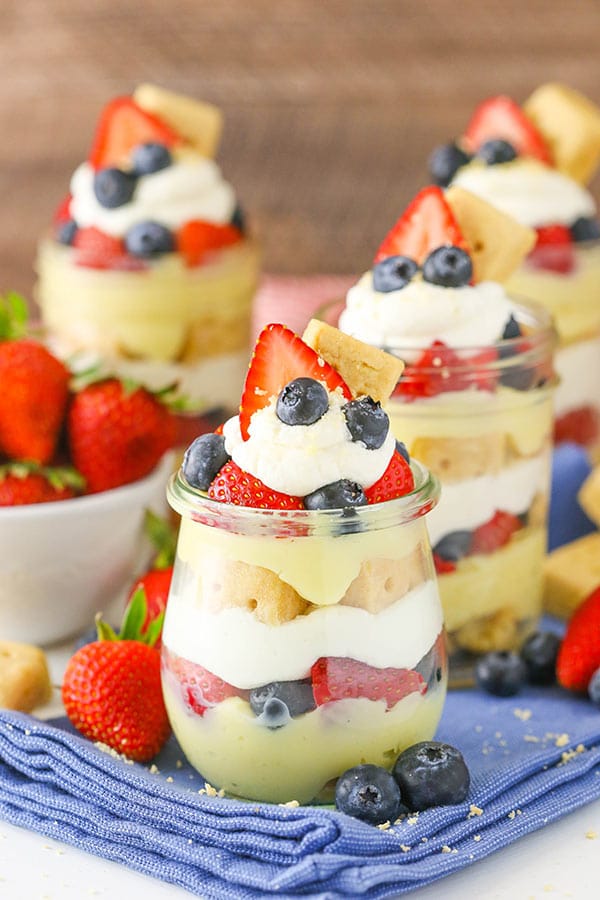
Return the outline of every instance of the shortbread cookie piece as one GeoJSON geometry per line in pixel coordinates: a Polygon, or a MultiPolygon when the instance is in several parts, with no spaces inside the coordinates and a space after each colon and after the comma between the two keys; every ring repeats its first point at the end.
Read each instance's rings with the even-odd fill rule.
{"type": "Polygon", "coordinates": [[[340,602],[343,605],[361,608],[372,614],[380,613],[398,600],[414,587],[426,580],[427,576],[425,557],[422,548],[419,544],[408,556],[401,560],[379,559],[368,560],[363,562],[358,576],[354,579],[340,602]]]}
{"type": "Polygon", "coordinates": [[[596,466],[583,483],[578,494],[578,500],[582,508],[586,514],[596,525],[600,527],[600,466],[596,466]]]}
{"type": "Polygon", "coordinates": [[[200,154],[212,158],[216,155],[223,127],[223,117],[219,108],[211,104],[198,101],[151,84],[146,83],[138,86],[133,95],[134,101],[147,112],[156,115],[187,139],[200,154]]]}
{"type": "Polygon", "coordinates": [[[549,554],[544,563],[544,606],[547,612],[561,618],[568,619],[587,596],[600,585],[600,533],[595,532],[556,549],[549,554]]]}
{"type": "Polygon", "coordinates": [[[521,620],[513,608],[501,608],[492,615],[479,619],[475,619],[465,624],[450,635],[451,642],[454,647],[474,653],[481,654],[493,651],[509,651],[518,649],[534,626],[533,620],[521,620]]]}
{"type": "Polygon", "coordinates": [[[405,364],[395,356],[341,332],[336,328],[313,318],[308,324],[303,335],[303,340],[339,373],[350,389],[355,397],[367,395],[382,403],[388,399],[396,386],[405,364]]]}
{"type": "Polygon", "coordinates": [[[0,641],[0,707],[27,712],[29,712],[49,701],[52,692],[46,658],[42,650],[32,645],[6,641],[0,641]]]}
{"type": "Polygon", "coordinates": [[[206,559],[202,572],[202,601],[205,608],[212,612],[216,612],[229,608],[242,608],[254,613],[259,621],[267,625],[279,625],[306,613],[310,604],[295,591],[290,585],[283,581],[271,570],[239,561],[231,561],[215,560],[212,564],[206,559]]]}
{"type": "Polygon", "coordinates": [[[549,145],[555,165],[560,170],[580,183],[585,184],[590,180],[600,161],[600,108],[580,93],[564,85],[557,83],[548,83],[537,88],[523,106],[524,111],[541,133],[549,145]]]}
{"type": "Polygon", "coordinates": [[[523,225],[474,194],[458,186],[452,186],[446,190],[445,197],[455,216],[462,232],[470,247],[475,281],[494,281],[502,283],[516,270],[536,244],[536,233],[534,229],[523,225]]]}
{"type": "Polygon", "coordinates": [[[504,466],[507,450],[507,441],[504,433],[492,433],[475,437],[419,437],[413,441],[409,449],[411,456],[417,459],[446,483],[458,482],[468,478],[474,478],[487,474],[496,474],[504,466]]]}

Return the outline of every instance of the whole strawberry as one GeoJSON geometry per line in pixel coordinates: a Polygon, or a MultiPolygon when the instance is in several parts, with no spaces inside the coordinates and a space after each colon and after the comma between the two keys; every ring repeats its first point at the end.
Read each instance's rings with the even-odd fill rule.
{"type": "Polygon", "coordinates": [[[133,760],[143,762],[152,759],[159,751],[170,734],[170,728],[162,694],[160,668],[160,655],[153,645],[162,624],[162,616],[156,619],[144,638],[140,634],[140,626],[146,615],[145,603],[139,595],[128,608],[120,635],[116,635],[105,623],[98,621],[99,639],[80,648],[69,661],[63,678],[62,695],[64,707],[71,722],[85,737],[104,744],[133,760]]]}
{"type": "MultiPolygon", "coordinates": [[[[157,550],[152,562],[152,567],[139,577],[130,589],[127,602],[131,603],[137,592],[142,592],[147,606],[146,618],[140,628],[143,635],[151,624],[166,608],[173,572],[173,566],[176,544],[176,531],[171,522],[158,516],[148,509],[145,518],[145,532],[157,550]]],[[[161,637],[159,633],[155,646],[159,648],[161,644],[161,637]]]]}
{"type": "Polygon", "coordinates": [[[135,481],[149,474],[155,467],[165,452],[173,446],[175,438],[175,417],[159,397],[142,387],[110,377],[87,385],[74,395],[68,414],[68,440],[73,463],[86,479],[88,493],[103,491],[135,481]]]}
{"type": "Polygon", "coordinates": [[[74,470],[66,468],[50,468],[42,467],[32,463],[19,463],[15,462],[0,466],[0,507],[59,501],[72,498],[83,489],[84,485],[83,479],[74,470]]]}
{"type": "Polygon", "coordinates": [[[578,608],[569,622],[564,639],[559,650],[556,667],[557,681],[564,687],[575,691],[586,692],[593,673],[600,667],[600,587],[597,587],[578,608]]]}
{"type": "Polygon", "coordinates": [[[0,428],[0,451],[8,458],[30,460],[42,464],[48,463],[53,458],[63,422],[67,403],[70,374],[66,367],[38,341],[24,336],[27,313],[25,301],[16,294],[9,294],[5,299],[0,298],[0,428]]]}

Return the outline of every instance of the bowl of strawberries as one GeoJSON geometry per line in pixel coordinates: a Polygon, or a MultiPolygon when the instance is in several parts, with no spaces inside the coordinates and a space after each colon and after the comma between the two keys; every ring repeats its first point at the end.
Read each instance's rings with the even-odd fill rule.
{"type": "Polygon", "coordinates": [[[63,640],[88,626],[95,613],[124,595],[135,571],[144,567],[152,551],[144,536],[145,511],[163,512],[165,486],[173,464],[171,450],[175,441],[175,417],[168,405],[168,393],[155,394],[140,386],[93,372],[75,379],[67,366],[26,330],[26,303],[14,293],[0,299],[0,547],[0,635],[5,639],[46,645],[63,640]]]}

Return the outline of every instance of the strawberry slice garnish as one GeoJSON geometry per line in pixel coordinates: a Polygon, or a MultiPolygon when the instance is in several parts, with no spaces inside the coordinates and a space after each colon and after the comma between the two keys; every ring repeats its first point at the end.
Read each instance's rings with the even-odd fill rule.
{"type": "Polygon", "coordinates": [[[219,225],[198,220],[190,220],[177,231],[176,238],[176,249],[183,256],[187,266],[192,267],[201,263],[207,255],[214,251],[241,241],[242,235],[238,228],[232,225],[219,225]]]}
{"type": "Polygon", "coordinates": [[[556,224],[536,228],[537,240],[535,248],[528,257],[528,262],[535,268],[565,274],[572,272],[576,265],[575,250],[570,229],[562,224],[556,224]]]}
{"type": "Polygon", "coordinates": [[[576,691],[586,691],[591,677],[600,666],[600,586],[590,594],[576,610],[567,627],[566,633],[558,654],[556,669],[558,683],[564,687],[576,691]]]}
{"type": "Polygon", "coordinates": [[[96,169],[112,166],[118,166],[128,159],[133,148],[142,143],[155,142],[170,147],[182,143],[181,137],[160,119],[137,105],[131,97],[126,96],[115,98],[104,107],[99,120],[88,159],[89,163],[96,169]]]}
{"type": "Polygon", "coordinates": [[[304,508],[302,498],[275,491],[254,476],[242,470],[237,464],[230,459],[221,469],[209,487],[208,496],[215,500],[236,505],[257,508],[291,510],[304,508]]]}
{"type": "Polygon", "coordinates": [[[431,252],[441,246],[450,245],[457,246],[470,254],[470,249],[461,231],[457,221],[439,186],[430,186],[421,190],[412,201],[384,239],[375,256],[375,264],[388,257],[399,255],[408,257],[421,264],[431,252]]]}
{"type": "Polygon", "coordinates": [[[505,511],[497,511],[491,519],[473,531],[470,554],[490,554],[508,543],[513,534],[522,527],[522,522],[518,517],[505,511]]]}
{"type": "Polygon", "coordinates": [[[492,97],[482,102],[476,109],[463,136],[463,143],[468,151],[474,153],[487,141],[499,139],[508,141],[519,155],[534,157],[546,164],[552,165],[551,153],[543,137],[516,102],[507,96],[502,95],[492,97]]]}
{"type": "Polygon", "coordinates": [[[554,432],[555,443],[572,442],[585,446],[593,446],[600,437],[600,415],[597,409],[588,405],[570,411],[562,415],[555,421],[554,432]]]}
{"type": "Polygon", "coordinates": [[[438,575],[451,573],[456,571],[457,567],[456,563],[450,560],[446,560],[437,553],[433,553],[433,559],[435,570],[438,575]]]}
{"type": "Polygon", "coordinates": [[[75,263],[83,267],[101,269],[139,270],[147,267],[141,259],[137,259],[128,255],[123,240],[111,236],[94,227],[77,229],[73,239],[73,246],[75,250],[75,263]]]}
{"type": "Polygon", "coordinates": [[[318,706],[337,700],[363,698],[375,701],[385,700],[387,709],[390,709],[407,695],[417,691],[423,694],[426,690],[426,683],[420,674],[414,670],[393,668],[376,668],[357,660],[343,657],[322,657],[315,662],[311,670],[311,677],[315,701],[318,706]]]}
{"type": "Polygon", "coordinates": [[[369,503],[379,503],[405,495],[414,489],[414,477],[409,464],[401,454],[395,451],[387,468],[379,480],[364,492],[369,503]]]}
{"type": "Polygon", "coordinates": [[[289,328],[281,324],[270,324],[265,327],[259,335],[249,367],[242,395],[239,418],[241,433],[244,440],[248,440],[250,420],[254,412],[267,406],[272,397],[277,396],[288,382],[299,377],[309,377],[322,382],[331,392],[339,389],[348,400],[352,398],[351,392],[339,374],[309,346],[289,328]]]}
{"type": "Polygon", "coordinates": [[[216,705],[231,697],[238,696],[246,696],[245,692],[234,687],[200,665],[187,660],[169,651],[163,646],[162,653],[162,667],[173,676],[176,682],[184,703],[189,709],[202,717],[207,709],[216,705]]]}
{"type": "Polygon", "coordinates": [[[66,223],[71,218],[70,213],[70,206],[72,198],[71,194],[67,194],[59,204],[54,213],[52,221],[55,227],[66,223]]]}
{"type": "Polygon", "coordinates": [[[407,364],[395,390],[394,394],[407,400],[420,397],[433,397],[445,392],[473,389],[494,391],[498,380],[498,374],[489,368],[498,357],[496,349],[491,347],[466,355],[459,356],[456,351],[441,341],[437,340],[424,350],[414,363],[407,364]]]}

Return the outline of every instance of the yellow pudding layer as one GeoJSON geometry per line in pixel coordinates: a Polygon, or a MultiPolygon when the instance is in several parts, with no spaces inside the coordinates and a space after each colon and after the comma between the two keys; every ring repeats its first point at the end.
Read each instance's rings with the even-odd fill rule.
{"type": "Polygon", "coordinates": [[[327,704],[288,722],[282,728],[270,729],[258,722],[248,703],[237,697],[228,699],[209,710],[202,717],[188,713],[165,678],[163,685],[166,706],[173,729],[190,762],[210,784],[238,796],[275,803],[293,800],[306,803],[314,799],[327,783],[351,767],[366,761],[390,769],[401,751],[414,743],[432,738],[441,716],[445,695],[445,681],[424,696],[415,691],[387,711],[385,701],[373,701],[362,698],[342,700],[327,704]]]}
{"type": "Polygon", "coordinates": [[[215,253],[206,264],[189,268],[178,254],[169,254],[138,271],[101,270],[75,265],[72,249],[47,238],[40,245],[37,262],[38,279],[36,294],[45,328],[73,351],[87,349],[110,355],[190,363],[213,356],[247,349],[249,344],[251,307],[259,276],[259,254],[256,245],[250,241],[244,241],[215,253]]]}

